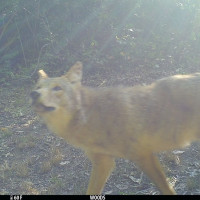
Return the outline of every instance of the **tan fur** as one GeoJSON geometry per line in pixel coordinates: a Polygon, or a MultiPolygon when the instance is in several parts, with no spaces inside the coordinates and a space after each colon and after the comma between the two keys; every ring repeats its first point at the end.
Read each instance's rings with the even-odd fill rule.
{"type": "Polygon", "coordinates": [[[82,64],[78,61],[64,76],[55,78],[49,78],[44,71],[39,71],[40,78],[35,89],[31,95],[33,100],[33,105],[37,113],[42,117],[49,128],[75,146],[82,148],[91,160],[93,166],[89,184],[87,194],[99,194],[102,192],[104,185],[115,165],[114,159],[117,157],[125,158],[135,162],[151,179],[157,186],[162,194],[175,194],[174,189],[167,183],[166,178],[157,158],[154,154],[163,151],[183,147],[193,141],[200,139],[200,73],[188,75],[179,75],[159,80],[152,84],[147,86],[104,88],[88,88],[81,85],[82,71],[82,64]]]}

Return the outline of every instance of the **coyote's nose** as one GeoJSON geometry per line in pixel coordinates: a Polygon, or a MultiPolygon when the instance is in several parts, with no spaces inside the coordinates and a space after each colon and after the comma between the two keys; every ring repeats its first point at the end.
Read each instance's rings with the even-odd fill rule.
{"type": "Polygon", "coordinates": [[[33,100],[37,100],[40,95],[40,93],[36,91],[32,91],[30,94],[30,95],[33,100]]]}

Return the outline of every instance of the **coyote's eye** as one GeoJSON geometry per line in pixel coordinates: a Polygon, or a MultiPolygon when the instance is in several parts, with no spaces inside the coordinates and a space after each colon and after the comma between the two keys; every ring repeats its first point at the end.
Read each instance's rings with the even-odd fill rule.
{"type": "Polygon", "coordinates": [[[54,91],[58,91],[63,89],[59,86],[55,86],[53,89],[54,91]]]}

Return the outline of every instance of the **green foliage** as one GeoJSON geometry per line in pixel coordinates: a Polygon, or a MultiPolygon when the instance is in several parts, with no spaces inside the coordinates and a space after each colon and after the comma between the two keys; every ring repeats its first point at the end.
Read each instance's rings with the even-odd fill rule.
{"type": "Polygon", "coordinates": [[[115,62],[116,66],[123,64],[123,66],[148,65],[149,66],[161,65],[166,66],[172,65],[183,66],[191,65],[198,66],[200,62],[198,58],[200,51],[200,4],[199,0],[169,0],[165,1],[159,0],[95,0],[36,0],[32,1],[22,0],[12,0],[8,1],[3,1],[0,6],[0,82],[13,78],[13,74],[22,74],[31,75],[34,70],[31,66],[35,66],[41,63],[47,63],[48,67],[61,70],[79,60],[92,65],[99,63],[106,65],[110,62],[115,62]]]}

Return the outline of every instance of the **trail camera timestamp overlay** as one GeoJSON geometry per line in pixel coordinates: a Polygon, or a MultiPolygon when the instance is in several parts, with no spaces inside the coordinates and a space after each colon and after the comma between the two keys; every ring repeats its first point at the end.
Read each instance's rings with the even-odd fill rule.
{"type": "Polygon", "coordinates": [[[10,195],[10,200],[22,200],[22,195],[10,195]]]}

